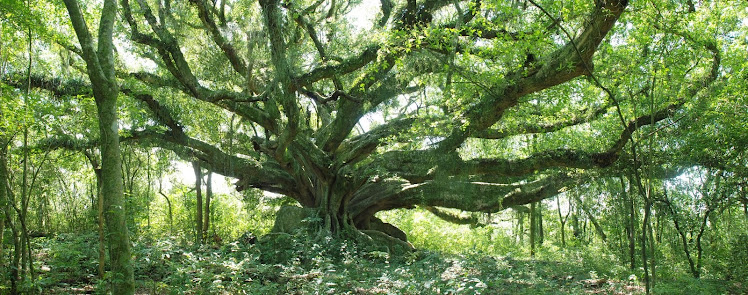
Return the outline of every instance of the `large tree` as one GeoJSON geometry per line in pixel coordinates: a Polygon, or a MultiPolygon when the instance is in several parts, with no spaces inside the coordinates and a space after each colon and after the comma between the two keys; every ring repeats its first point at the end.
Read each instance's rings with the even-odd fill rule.
{"type": "MultiPolygon", "coordinates": [[[[301,206],[317,209],[325,229],[335,232],[345,229],[386,229],[391,236],[397,230],[379,226],[374,213],[385,210],[418,206],[455,208],[468,211],[493,212],[551,197],[587,176],[578,169],[600,169],[615,164],[635,130],[666,119],[716,78],[720,59],[715,42],[707,37],[695,38],[663,20],[648,27],[689,41],[698,70],[677,82],[683,97],[664,97],[645,112],[634,113],[621,111],[622,101],[633,101],[637,94],[614,90],[616,79],[596,74],[621,75],[611,64],[596,72],[596,52],[604,47],[610,57],[605,62],[623,62],[615,51],[631,50],[622,45],[629,34],[653,19],[632,18],[612,34],[629,1],[590,1],[568,4],[490,1],[380,1],[381,16],[361,33],[351,29],[350,1],[260,1],[256,3],[218,2],[122,1],[123,15],[129,28],[126,36],[137,44],[135,52],[152,61],[156,69],[123,73],[123,78],[134,79],[133,88],[143,82],[149,91],[133,91],[133,96],[145,103],[158,123],[134,129],[129,137],[170,149],[187,158],[194,158],[213,171],[238,179],[237,189],[256,188],[294,198],[301,206]],[[241,119],[228,136],[237,143],[228,148],[206,134],[217,132],[200,126],[206,122],[178,110],[184,104],[220,113],[219,117],[237,116],[241,119]],[[546,143],[543,148],[524,149],[523,134],[571,132],[583,124],[588,132],[570,135],[589,139],[593,144],[546,143]],[[504,147],[504,152],[475,154],[469,147],[490,142],[504,147]]],[[[646,81],[629,78],[627,87],[646,92],[646,81]]]]}
{"type": "MultiPolygon", "coordinates": [[[[362,1],[220,1],[120,0],[124,31],[116,35],[124,44],[118,52],[123,63],[117,72],[122,91],[149,110],[150,119],[128,122],[129,130],[121,138],[163,147],[214,172],[238,179],[237,190],[254,188],[287,196],[319,215],[324,231],[341,232],[375,229],[404,240],[398,229],[381,223],[374,214],[384,210],[422,206],[449,220],[442,207],[475,212],[494,212],[548,198],[595,175],[604,175],[613,165],[639,166],[631,138],[642,127],[654,132],[677,123],[672,117],[693,106],[720,74],[720,29],[708,25],[709,7],[719,10],[718,3],[692,4],[690,0],[681,5],[668,2],[634,3],[625,0],[571,1],[362,1]]],[[[91,67],[96,61],[83,52],[96,91],[91,67]]],[[[110,71],[98,76],[114,86],[110,71]]],[[[73,45],[61,44],[80,53],[73,45]]]]}
{"type": "MultiPolygon", "coordinates": [[[[95,40],[92,36],[77,0],[64,0],[65,6],[78,39],[80,46],[79,54],[85,62],[86,71],[91,83],[91,87],[96,106],[99,125],[99,142],[101,153],[101,167],[92,167],[98,169],[97,174],[106,222],[109,253],[113,275],[112,286],[114,294],[133,294],[135,290],[129,235],[126,223],[126,216],[122,169],[117,102],[119,94],[118,82],[115,75],[115,66],[113,36],[113,29],[117,14],[117,2],[113,0],[104,1],[99,22],[98,35],[95,40]]],[[[96,162],[91,158],[92,163],[96,162]]]]}

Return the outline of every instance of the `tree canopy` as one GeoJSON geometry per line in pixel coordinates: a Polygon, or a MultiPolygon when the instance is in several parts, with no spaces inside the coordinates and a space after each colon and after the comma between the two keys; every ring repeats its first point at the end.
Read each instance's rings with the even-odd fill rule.
{"type": "MultiPolygon", "coordinates": [[[[153,233],[190,240],[193,245],[220,244],[222,235],[250,245],[258,241],[252,234],[235,232],[252,220],[268,231],[271,215],[275,214],[274,232],[318,232],[312,237],[342,237],[323,253],[339,251],[335,243],[364,242],[389,249],[413,249],[403,228],[413,232],[412,214],[428,214],[429,220],[483,226],[473,231],[485,237],[472,245],[493,243],[494,213],[511,218],[509,247],[522,246],[528,222],[530,257],[544,244],[544,218],[557,215],[562,249],[569,243],[592,242],[591,233],[634,274],[642,275],[647,293],[654,285],[658,259],[682,262],[679,268],[695,279],[719,273],[728,281],[747,277],[745,272],[725,270],[746,263],[745,235],[735,234],[747,225],[748,135],[748,11],[745,1],[511,0],[258,0],[105,0],[25,1],[0,1],[0,266],[13,294],[35,285],[34,236],[97,227],[99,275],[116,294],[134,294],[139,267],[131,261],[158,254],[131,255],[145,247],[133,241],[153,233]],[[230,196],[213,193],[213,172],[231,178],[237,191],[230,196]],[[195,182],[187,186],[173,178],[178,159],[191,164],[195,182]],[[666,255],[656,250],[668,248],[679,255],[666,255]],[[259,206],[266,199],[274,199],[272,207],[259,206]],[[736,227],[723,231],[722,222],[736,227]],[[12,244],[13,254],[1,251],[12,244]],[[573,229],[567,240],[565,226],[573,229]],[[112,275],[106,277],[107,259],[112,275]]],[[[320,247],[283,236],[277,241],[256,248],[320,247]]],[[[444,242],[414,238],[413,244],[444,248],[444,242]]]]}
{"type": "MultiPolygon", "coordinates": [[[[744,34],[744,12],[729,2],[615,1],[337,1],[121,1],[113,31],[116,75],[123,97],[120,139],[167,149],[212,171],[237,179],[237,190],[256,189],[288,196],[304,207],[318,209],[326,227],[333,231],[348,227],[368,230],[376,212],[399,208],[451,208],[473,212],[495,212],[548,198],[597,177],[617,175],[622,169],[639,169],[646,160],[652,177],[671,177],[696,164],[744,173],[744,148],[731,150],[741,162],[729,162],[696,147],[712,140],[691,124],[706,115],[736,122],[746,116],[724,104],[743,76],[744,44],[731,42],[744,34]],[[642,141],[649,141],[646,158],[636,156],[642,141]]],[[[86,48],[73,41],[73,29],[58,4],[41,4],[50,10],[43,17],[60,21],[56,27],[37,25],[47,50],[60,52],[60,57],[45,61],[51,75],[35,75],[26,81],[21,75],[5,75],[4,82],[18,87],[28,82],[59,97],[88,96],[97,91],[70,72],[82,71],[86,48]]],[[[80,138],[81,130],[43,140],[40,147],[80,149],[96,146],[98,139],[80,138]]],[[[90,27],[101,12],[94,2],[80,2],[90,27]]],[[[717,142],[745,141],[741,133],[722,129],[717,142]]],[[[11,2],[3,11],[18,11],[11,2]]]]}

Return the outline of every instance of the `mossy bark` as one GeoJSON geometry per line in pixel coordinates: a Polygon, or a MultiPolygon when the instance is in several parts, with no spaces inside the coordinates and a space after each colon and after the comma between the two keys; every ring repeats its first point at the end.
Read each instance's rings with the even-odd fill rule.
{"type": "Polygon", "coordinates": [[[129,235],[126,223],[126,213],[123,180],[117,106],[119,91],[115,75],[113,35],[113,27],[117,14],[117,0],[105,0],[101,12],[96,49],[92,37],[77,1],[73,0],[64,0],[72,24],[81,47],[82,56],[86,64],[88,76],[91,82],[98,114],[100,136],[102,193],[112,273],[112,294],[134,294],[135,287],[129,235]]]}

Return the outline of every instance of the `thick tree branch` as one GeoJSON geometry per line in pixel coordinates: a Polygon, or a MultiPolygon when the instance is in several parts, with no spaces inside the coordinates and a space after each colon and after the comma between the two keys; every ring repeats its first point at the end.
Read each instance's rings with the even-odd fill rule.
{"type": "Polygon", "coordinates": [[[205,0],[190,0],[198,10],[198,14],[205,28],[210,34],[215,43],[223,52],[236,72],[247,80],[247,67],[246,63],[239,55],[233,45],[224,38],[208,10],[207,4],[205,0]]]}
{"type": "Polygon", "coordinates": [[[640,128],[664,120],[673,114],[681,104],[673,104],[653,114],[647,114],[629,122],[618,138],[607,150],[600,152],[588,152],[579,150],[559,149],[543,151],[526,158],[513,160],[503,159],[482,159],[462,160],[455,153],[445,154],[437,150],[411,151],[394,151],[383,154],[375,163],[388,171],[395,173],[413,183],[417,183],[432,180],[439,176],[457,176],[488,175],[509,177],[530,175],[535,172],[555,168],[575,168],[582,169],[603,168],[612,165],[619,157],[621,152],[633,133],[640,128]]]}
{"type": "MultiPolygon", "coordinates": [[[[323,149],[328,152],[334,152],[351,131],[360,118],[365,112],[364,108],[366,104],[343,100],[337,104],[336,111],[339,115],[327,126],[321,130],[319,138],[323,149]]],[[[405,51],[404,47],[396,50],[391,50],[377,60],[376,64],[368,69],[352,83],[351,88],[348,92],[352,97],[366,97],[372,99],[383,99],[379,101],[372,101],[371,104],[375,106],[387,99],[392,98],[386,96],[367,94],[371,87],[383,80],[387,77],[391,77],[390,71],[394,68],[395,62],[405,51]]],[[[416,29],[420,26],[426,26],[431,21],[433,12],[440,8],[449,5],[451,1],[426,1],[421,5],[406,5],[400,13],[394,29],[405,31],[416,29]]],[[[383,89],[396,87],[400,84],[390,80],[391,86],[382,81],[379,88],[383,89]]]]}
{"type": "Polygon", "coordinates": [[[543,58],[529,69],[524,68],[507,74],[503,77],[504,82],[494,86],[484,94],[480,101],[466,111],[462,116],[465,123],[455,127],[449,136],[439,144],[439,149],[443,152],[453,151],[457,148],[469,137],[476,132],[487,129],[503,117],[505,111],[518,103],[520,97],[563,83],[586,73],[585,67],[589,64],[598,46],[616,22],[625,9],[628,1],[624,0],[603,2],[603,6],[596,7],[589,15],[589,21],[580,35],[574,40],[549,55],[543,58]]]}
{"type": "Polygon", "coordinates": [[[488,129],[475,132],[471,137],[487,139],[501,139],[522,134],[549,133],[580,124],[587,123],[599,118],[608,111],[609,105],[605,105],[597,108],[591,112],[580,111],[580,113],[587,113],[580,116],[572,116],[572,118],[552,123],[527,124],[523,124],[517,127],[512,128],[494,129],[488,129]]]}

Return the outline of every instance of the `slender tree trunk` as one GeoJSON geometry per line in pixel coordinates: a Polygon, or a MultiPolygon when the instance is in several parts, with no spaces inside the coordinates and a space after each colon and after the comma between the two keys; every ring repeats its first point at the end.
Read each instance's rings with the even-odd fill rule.
{"type": "Polygon", "coordinates": [[[203,233],[203,237],[206,237],[210,228],[211,205],[212,191],[212,171],[207,171],[206,193],[204,213],[203,218],[204,216],[203,229],[202,227],[203,233]]]}
{"type": "MultiPolygon", "coordinates": [[[[7,159],[8,139],[3,137],[0,140],[2,140],[2,146],[0,146],[0,210],[2,210],[2,221],[0,221],[0,249],[0,269],[6,270],[5,269],[3,250],[4,232],[6,221],[12,233],[13,245],[16,246],[17,234],[15,227],[12,221],[12,212],[10,202],[11,202],[8,190],[8,182],[7,159]]],[[[17,275],[17,266],[15,259],[11,262],[15,264],[9,266],[10,268],[11,295],[17,293],[16,289],[17,275]]],[[[15,252],[17,253],[17,248],[15,248],[15,252]]],[[[6,134],[0,134],[3,136],[6,134]]]]}
{"type": "Polygon", "coordinates": [[[698,271],[696,268],[689,249],[689,244],[684,230],[681,226],[679,221],[678,214],[673,206],[669,200],[666,193],[664,199],[665,204],[667,205],[671,214],[674,226],[678,234],[681,239],[681,241],[685,255],[689,264],[689,268],[692,275],[696,278],[700,277],[698,271]]]}
{"type": "Polygon", "coordinates": [[[536,238],[537,232],[536,222],[537,218],[536,207],[536,203],[531,203],[530,214],[530,253],[531,257],[535,257],[536,238]]]}
{"type": "MultiPolygon", "coordinates": [[[[18,230],[13,222],[10,222],[14,251],[10,274],[11,286],[10,293],[14,295],[18,294],[18,285],[22,282],[19,274],[21,254],[22,248],[19,235],[18,230]]],[[[7,215],[10,217],[10,214],[7,215]]]]}
{"type": "MultiPolygon", "coordinates": [[[[0,269],[5,270],[4,251],[4,234],[5,230],[7,205],[6,192],[7,175],[4,169],[6,165],[6,154],[7,146],[6,142],[8,142],[5,137],[6,136],[4,128],[0,127],[0,203],[0,269]]],[[[0,23],[0,80],[2,80],[4,73],[4,65],[5,61],[3,52],[4,36],[4,23],[0,23]]],[[[0,89],[0,96],[2,96],[2,89],[0,89]]],[[[0,282],[4,282],[2,278],[0,278],[0,282]]]]}
{"type": "MultiPolygon", "coordinates": [[[[13,213],[15,208],[15,197],[12,196],[9,185],[9,176],[7,166],[7,144],[0,152],[0,202],[2,202],[4,212],[4,216],[11,230],[13,246],[14,248],[13,255],[10,267],[10,294],[18,294],[18,286],[20,282],[19,272],[22,247],[21,241],[16,222],[13,221],[13,213]]],[[[17,210],[15,210],[17,215],[17,210]]]]}
{"type": "Polygon", "coordinates": [[[521,212],[517,212],[518,218],[518,232],[517,230],[518,240],[521,248],[522,247],[524,246],[524,234],[525,236],[524,229],[524,216],[525,214],[521,212]]]}
{"type": "Polygon", "coordinates": [[[543,210],[542,201],[539,201],[537,207],[537,217],[538,237],[538,247],[542,247],[544,242],[544,238],[543,217],[543,210]]]}
{"type": "Polygon", "coordinates": [[[202,175],[200,165],[198,161],[193,161],[193,167],[195,175],[196,181],[195,179],[196,201],[196,215],[195,219],[196,223],[196,245],[201,245],[203,241],[203,234],[202,225],[203,221],[202,214],[202,205],[203,205],[201,188],[202,184],[202,175]]]}
{"type": "MultiPolygon", "coordinates": [[[[4,241],[5,221],[5,214],[4,210],[0,210],[0,241],[4,241]]],[[[0,242],[0,269],[5,269],[4,252],[4,243],[0,242]]],[[[0,193],[0,207],[4,206],[2,198],[2,193],[0,193]]],[[[0,278],[0,282],[4,281],[0,278]]],[[[0,188],[1,191],[3,189],[1,188],[0,188]]]]}
{"type": "Polygon", "coordinates": [[[96,213],[98,240],[98,274],[100,279],[105,279],[106,257],[105,248],[106,242],[105,233],[104,202],[102,192],[102,173],[98,158],[96,154],[87,150],[82,151],[89,161],[95,176],[96,181],[95,188],[95,196],[92,198],[95,206],[96,213]]]}
{"type": "Polygon", "coordinates": [[[561,212],[560,196],[556,196],[557,207],[557,211],[560,225],[560,229],[562,245],[565,249],[565,226],[566,220],[563,216],[561,212]]]}
{"type": "Polygon", "coordinates": [[[146,169],[147,178],[146,193],[146,207],[147,227],[150,231],[151,225],[151,217],[150,206],[152,198],[152,190],[151,167],[151,159],[150,148],[146,154],[147,158],[146,169]]]}
{"type": "MultiPolygon", "coordinates": [[[[26,276],[27,266],[30,254],[26,251],[28,242],[28,230],[26,226],[26,213],[24,209],[28,198],[28,164],[29,156],[27,147],[28,143],[28,126],[25,118],[24,120],[23,143],[23,151],[22,179],[20,209],[16,207],[18,220],[21,225],[20,241],[21,251],[20,281],[24,281],[26,276]]],[[[29,94],[28,91],[24,97],[24,105],[27,105],[26,99],[29,94]]],[[[27,110],[25,106],[23,110],[27,110]]],[[[29,74],[29,80],[30,78],[30,72],[29,74]]]]}
{"type": "Polygon", "coordinates": [[[648,198],[645,199],[644,216],[642,223],[641,242],[641,251],[644,274],[645,288],[647,294],[649,294],[651,289],[651,283],[648,265],[647,240],[648,227],[650,215],[650,208],[651,206],[648,198]]]}
{"type": "MultiPolygon", "coordinates": [[[[627,207],[628,207],[627,230],[630,265],[631,271],[636,269],[636,245],[635,236],[636,238],[635,230],[636,218],[634,208],[634,200],[632,195],[627,192],[624,179],[624,176],[620,176],[622,188],[627,207]]],[[[629,184],[629,188],[631,187],[629,184]]]]}
{"type": "Polygon", "coordinates": [[[580,240],[582,237],[582,230],[580,226],[579,215],[579,208],[580,204],[574,207],[575,211],[572,215],[571,225],[573,230],[573,235],[575,239],[580,240]]]}
{"type": "Polygon", "coordinates": [[[167,203],[167,213],[169,234],[173,236],[173,220],[172,207],[172,203],[168,196],[163,192],[161,175],[159,175],[159,194],[163,196],[167,203]]]}
{"type": "Polygon", "coordinates": [[[711,212],[711,208],[707,208],[704,216],[702,222],[699,232],[696,238],[697,258],[697,264],[696,268],[698,272],[696,274],[695,278],[700,278],[700,272],[702,265],[702,259],[703,249],[701,241],[704,233],[707,226],[707,221],[711,212]]]}
{"type": "MultiPolygon", "coordinates": [[[[22,182],[21,205],[21,210],[18,215],[22,230],[21,235],[22,257],[22,265],[21,276],[23,280],[27,271],[33,273],[32,269],[31,250],[27,224],[26,219],[28,211],[29,196],[28,177],[28,164],[29,158],[28,139],[28,134],[29,124],[27,120],[28,116],[24,115],[23,119],[24,123],[23,136],[23,159],[22,182]]],[[[32,30],[29,24],[28,31],[28,57],[27,80],[28,84],[24,98],[24,112],[28,115],[28,97],[30,96],[31,80],[31,73],[33,58],[33,53],[32,30]]],[[[27,0],[27,8],[31,11],[31,1],[27,0]]]]}
{"type": "Polygon", "coordinates": [[[654,234],[653,235],[654,230],[652,226],[652,219],[650,216],[650,221],[647,227],[648,229],[648,234],[650,249],[650,253],[649,258],[650,256],[651,282],[651,287],[649,288],[654,288],[656,284],[657,280],[657,263],[656,250],[657,244],[655,243],[654,234]]]}

